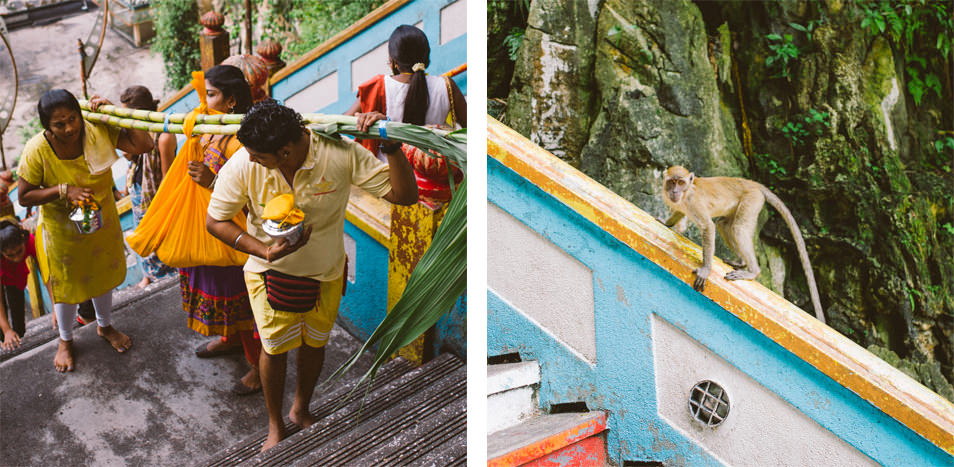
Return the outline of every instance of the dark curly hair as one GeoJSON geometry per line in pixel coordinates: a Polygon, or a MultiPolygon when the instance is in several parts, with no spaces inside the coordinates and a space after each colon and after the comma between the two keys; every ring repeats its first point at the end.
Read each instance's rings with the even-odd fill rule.
{"type": "Polygon", "coordinates": [[[205,72],[203,77],[213,85],[220,90],[225,98],[233,97],[237,100],[231,113],[243,113],[247,112],[252,102],[252,97],[250,88],[246,80],[245,76],[239,68],[231,65],[216,65],[205,72]]]}
{"type": "Polygon", "coordinates": [[[299,139],[305,128],[305,123],[300,114],[288,107],[283,106],[273,99],[267,99],[252,106],[242,120],[241,126],[236,135],[243,145],[257,152],[275,154],[284,146],[299,139]]]}
{"type": "Polygon", "coordinates": [[[68,91],[64,89],[54,89],[48,91],[43,94],[38,102],[37,107],[38,112],[41,123],[44,129],[49,130],[50,120],[54,111],[59,108],[65,108],[75,112],[81,116],[81,109],[76,98],[68,91]]]}

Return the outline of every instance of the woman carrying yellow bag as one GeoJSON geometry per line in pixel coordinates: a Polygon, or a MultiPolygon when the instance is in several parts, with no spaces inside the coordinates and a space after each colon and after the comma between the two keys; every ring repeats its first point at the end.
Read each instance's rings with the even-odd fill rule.
{"type": "MultiPolygon", "coordinates": [[[[195,352],[198,357],[205,358],[243,351],[252,369],[231,389],[239,395],[256,393],[261,387],[258,370],[260,342],[257,338],[242,267],[248,257],[223,244],[207,233],[205,226],[206,211],[219,168],[242,146],[233,135],[214,135],[190,136],[195,114],[245,113],[251,105],[251,92],[244,75],[237,67],[221,65],[209,69],[204,75],[200,72],[193,73],[192,85],[200,96],[201,105],[188,116],[184,131],[188,137],[168,171],[140,225],[128,239],[130,246],[141,255],[155,252],[163,262],[179,268],[183,307],[188,315],[188,325],[193,330],[207,336],[223,336],[198,346],[195,352]]],[[[234,220],[241,225],[245,225],[245,214],[239,214],[234,220]]]]}

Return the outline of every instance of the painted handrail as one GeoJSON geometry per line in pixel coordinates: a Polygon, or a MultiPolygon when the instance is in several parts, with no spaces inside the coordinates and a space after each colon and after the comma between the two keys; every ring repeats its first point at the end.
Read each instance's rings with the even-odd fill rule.
{"type": "MultiPolygon", "coordinates": [[[[705,291],[707,297],[778,344],[948,453],[954,455],[954,405],[834,330],[818,321],[783,298],[755,281],[727,281],[722,278],[731,268],[717,259],[705,291]]],[[[688,284],[693,282],[692,272],[701,259],[701,247],[667,228],[650,215],[491,117],[488,117],[488,154],[618,240],[688,284]]]]}

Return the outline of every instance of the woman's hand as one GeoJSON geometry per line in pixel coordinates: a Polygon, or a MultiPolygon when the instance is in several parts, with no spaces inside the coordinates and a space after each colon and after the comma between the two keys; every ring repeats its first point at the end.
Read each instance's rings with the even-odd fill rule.
{"type": "Polygon", "coordinates": [[[79,205],[83,203],[94,202],[93,191],[88,188],[67,185],[67,199],[74,205],[79,205]]]}
{"type": "Polygon", "coordinates": [[[0,345],[4,350],[12,350],[19,347],[21,341],[19,336],[13,329],[9,329],[4,332],[4,341],[0,345]]]}
{"type": "Polygon", "coordinates": [[[188,164],[188,172],[193,181],[203,187],[209,188],[215,176],[207,166],[201,162],[197,161],[190,161],[188,164]]]}
{"type": "Polygon", "coordinates": [[[289,244],[286,238],[282,238],[266,248],[264,257],[267,262],[272,262],[290,254],[302,247],[308,242],[312,231],[312,226],[309,225],[304,228],[300,237],[296,244],[289,244]]]}
{"type": "Polygon", "coordinates": [[[108,99],[101,97],[97,95],[93,95],[88,102],[90,110],[95,112],[101,105],[113,105],[108,99]]]}
{"type": "Polygon", "coordinates": [[[355,115],[357,118],[357,130],[363,132],[367,132],[372,125],[379,120],[385,120],[387,117],[380,112],[374,111],[366,113],[356,113],[355,115]]]}

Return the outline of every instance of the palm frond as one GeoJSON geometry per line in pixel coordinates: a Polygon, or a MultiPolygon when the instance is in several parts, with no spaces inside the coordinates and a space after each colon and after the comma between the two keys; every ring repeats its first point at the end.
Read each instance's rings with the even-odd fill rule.
{"type": "Polygon", "coordinates": [[[396,304],[360,349],[345,361],[322,385],[328,385],[337,380],[352,367],[363,353],[377,346],[371,368],[360,377],[355,388],[366,381],[370,384],[379,368],[399,349],[409,344],[435,324],[454,304],[466,289],[466,267],[467,181],[465,177],[453,198],[429,248],[413,270],[403,294],[396,304]]]}

